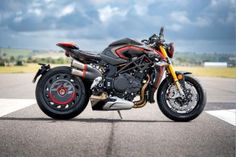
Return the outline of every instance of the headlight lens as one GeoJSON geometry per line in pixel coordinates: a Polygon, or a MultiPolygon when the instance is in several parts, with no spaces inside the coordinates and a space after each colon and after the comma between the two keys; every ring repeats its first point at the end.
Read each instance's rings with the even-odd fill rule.
{"type": "Polygon", "coordinates": [[[167,50],[167,54],[169,58],[173,58],[174,52],[174,43],[170,43],[168,46],[166,52],[167,50]]]}

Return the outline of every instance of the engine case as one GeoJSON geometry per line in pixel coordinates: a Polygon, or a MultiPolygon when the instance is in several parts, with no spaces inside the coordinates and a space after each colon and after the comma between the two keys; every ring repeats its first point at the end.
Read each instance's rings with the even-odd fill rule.
{"type": "Polygon", "coordinates": [[[130,93],[137,93],[139,90],[141,86],[141,83],[139,79],[137,79],[133,76],[129,74],[122,74],[120,75],[114,79],[113,85],[115,90],[118,92],[123,93],[123,92],[130,93]]]}

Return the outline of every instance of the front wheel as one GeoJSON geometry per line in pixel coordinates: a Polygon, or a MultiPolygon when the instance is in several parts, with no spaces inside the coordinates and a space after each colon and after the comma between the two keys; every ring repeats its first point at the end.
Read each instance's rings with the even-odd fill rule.
{"type": "Polygon", "coordinates": [[[70,67],[55,67],[57,68],[50,69],[46,74],[42,76],[37,84],[36,91],[36,99],[39,106],[42,111],[49,116],[55,119],[69,119],[74,117],[81,113],[85,108],[86,107],[88,102],[88,98],[86,96],[85,88],[83,83],[81,79],[72,75],[71,76],[71,71],[70,67]]]}
{"type": "Polygon", "coordinates": [[[190,121],[194,119],[198,116],[200,115],[204,108],[206,103],[206,95],[202,87],[197,80],[190,76],[185,76],[185,78],[182,82],[181,85],[184,91],[185,95],[184,99],[180,96],[178,91],[172,79],[168,78],[165,79],[160,86],[159,90],[158,88],[157,99],[159,107],[163,114],[172,120],[177,121],[190,121]]]}

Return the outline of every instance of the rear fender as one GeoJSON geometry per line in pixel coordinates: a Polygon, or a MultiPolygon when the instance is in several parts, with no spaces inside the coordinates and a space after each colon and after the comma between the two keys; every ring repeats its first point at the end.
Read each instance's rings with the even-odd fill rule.
{"type": "Polygon", "coordinates": [[[40,69],[39,69],[34,77],[32,82],[35,83],[37,79],[40,75],[42,76],[48,72],[50,68],[50,65],[49,64],[45,64],[39,63],[39,65],[41,65],[40,69]]]}

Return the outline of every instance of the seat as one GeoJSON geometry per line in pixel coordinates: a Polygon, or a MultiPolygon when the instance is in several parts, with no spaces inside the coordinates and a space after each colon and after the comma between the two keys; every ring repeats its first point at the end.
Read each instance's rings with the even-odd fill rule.
{"type": "Polygon", "coordinates": [[[132,45],[142,45],[142,43],[139,43],[139,42],[129,38],[123,38],[125,39],[118,40],[110,44],[109,46],[116,46],[129,44],[132,45]]]}
{"type": "Polygon", "coordinates": [[[79,60],[88,63],[86,62],[100,61],[101,59],[100,54],[96,54],[88,51],[78,50],[80,49],[75,49],[73,50],[72,51],[72,57],[79,60]]]}

